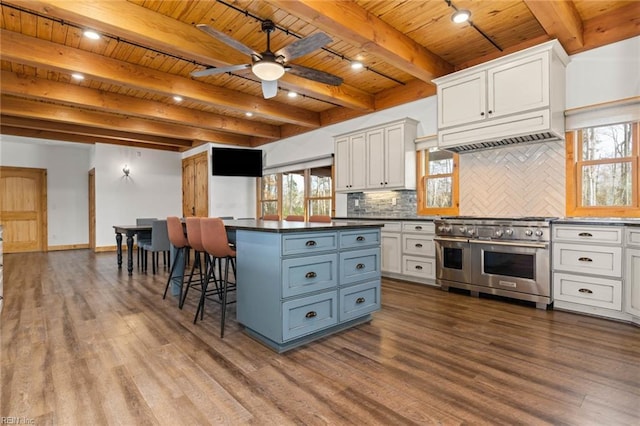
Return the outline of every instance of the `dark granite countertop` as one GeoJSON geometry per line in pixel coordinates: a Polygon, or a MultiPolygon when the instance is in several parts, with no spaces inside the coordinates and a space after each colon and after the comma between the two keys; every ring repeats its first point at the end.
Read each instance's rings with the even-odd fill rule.
{"type": "Polygon", "coordinates": [[[282,233],[307,232],[314,231],[341,230],[368,228],[380,228],[382,224],[372,222],[368,223],[360,221],[354,221],[334,219],[332,223],[319,223],[299,222],[277,221],[249,220],[224,220],[225,227],[229,230],[248,230],[265,232],[282,233]]]}

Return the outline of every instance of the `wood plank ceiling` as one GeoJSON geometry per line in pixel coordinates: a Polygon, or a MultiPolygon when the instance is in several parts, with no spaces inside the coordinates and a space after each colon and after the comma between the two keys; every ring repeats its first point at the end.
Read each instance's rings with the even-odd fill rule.
{"type": "Polygon", "coordinates": [[[181,151],[205,142],[257,146],[359,116],[436,94],[432,79],[557,37],[570,55],[640,34],[640,3],[633,1],[454,0],[453,6],[471,11],[471,24],[454,24],[450,18],[454,10],[445,0],[361,0],[351,1],[287,0],[161,1],[157,0],[39,1],[0,0],[1,73],[0,77],[1,105],[0,129],[1,133],[87,143],[100,142],[181,151]],[[190,77],[192,70],[248,63],[251,58],[197,29],[194,24],[206,23],[260,53],[266,49],[266,36],[261,30],[261,20],[272,19],[278,28],[271,36],[272,51],[312,34],[325,31],[333,40],[323,48],[291,62],[330,73],[343,78],[341,86],[330,86],[287,73],[279,80],[277,97],[264,100],[259,81],[249,70],[199,78],[190,77]],[[82,35],[86,28],[102,34],[100,40],[90,40],[82,35]],[[358,59],[365,69],[353,70],[349,64],[358,59]],[[74,80],[72,73],[81,73],[85,80],[74,80]],[[287,96],[290,91],[300,94],[295,99],[287,96]],[[174,100],[175,94],[184,98],[181,102],[174,100]]]}

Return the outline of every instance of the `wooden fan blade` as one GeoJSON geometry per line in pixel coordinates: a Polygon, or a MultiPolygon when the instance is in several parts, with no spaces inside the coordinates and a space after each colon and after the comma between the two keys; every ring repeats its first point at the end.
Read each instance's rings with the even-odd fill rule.
{"type": "Polygon", "coordinates": [[[243,65],[238,65],[225,67],[209,68],[202,70],[194,71],[189,74],[193,77],[201,77],[220,74],[237,71],[250,68],[252,66],[249,64],[241,64],[243,65]]]}
{"type": "Polygon", "coordinates": [[[284,57],[285,62],[298,58],[321,48],[332,41],[332,39],[324,33],[317,33],[298,40],[282,48],[275,53],[276,57],[280,56],[284,57]]]}
{"type": "Polygon", "coordinates": [[[221,41],[231,47],[237,50],[250,56],[255,56],[260,57],[260,54],[256,52],[252,49],[242,43],[220,31],[215,29],[211,27],[206,24],[197,24],[196,27],[202,31],[215,38],[221,41]]]}
{"type": "Polygon", "coordinates": [[[262,87],[263,95],[265,99],[269,99],[275,97],[277,94],[278,89],[278,85],[277,80],[267,81],[263,80],[262,83],[262,87]]]}
{"type": "Polygon", "coordinates": [[[299,65],[292,64],[288,64],[286,67],[287,72],[307,79],[335,86],[341,85],[343,81],[340,77],[315,69],[310,68],[299,65]]]}

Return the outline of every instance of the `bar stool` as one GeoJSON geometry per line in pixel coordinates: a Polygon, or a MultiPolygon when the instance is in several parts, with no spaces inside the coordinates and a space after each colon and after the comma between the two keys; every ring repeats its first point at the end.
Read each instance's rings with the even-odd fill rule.
{"type": "Polygon", "coordinates": [[[309,222],[322,223],[331,223],[332,221],[330,216],[326,215],[313,215],[309,217],[309,222]]]}
{"type": "Polygon", "coordinates": [[[302,215],[287,215],[289,216],[285,217],[285,220],[288,221],[304,222],[304,216],[302,215]]]}
{"type": "Polygon", "coordinates": [[[194,251],[194,260],[186,287],[179,304],[179,308],[182,309],[186,299],[189,290],[192,286],[196,286],[201,291],[202,291],[204,280],[204,271],[206,271],[208,262],[202,242],[200,223],[201,219],[200,217],[187,217],[185,219],[187,234],[187,240],[190,246],[194,251]],[[193,277],[196,267],[198,268],[200,279],[194,282],[193,277]],[[203,270],[202,265],[201,254],[205,254],[204,259],[205,267],[203,270]]]}
{"type": "MultiPolygon", "coordinates": [[[[177,249],[175,258],[171,268],[163,296],[163,299],[165,299],[169,287],[172,281],[173,276],[180,257],[182,255],[183,270],[187,268],[186,255],[190,249],[186,235],[185,237],[183,226],[179,218],[174,216],[175,217],[167,217],[167,229],[170,243],[177,249]]],[[[182,282],[184,278],[184,272],[183,272],[180,288],[180,296],[179,300],[182,300],[182,282]]]]}
{"type": "Polygon", "coordinates": [[[260,219],[267,221],[279,221],[280,219],[278,215],[277,214],[275,215],[265,215],[260,219]]]}
{"type": "MultiPolygon", "coordinates": [[[[223,221],[218,218],[203,218],[200,223],[202,239],[202,244],[207,254],[211,257],[200,300],[194,320],[195,324],[199,313],[201,320],[203,319],[205,299],[212,293],[207,292],[208,283],[212,280],[216,286],[215,294],[219,297],[211,299],[221,304],[221,328],[220,337],[223,338],[227,304],[232,302],[227,302],[227,293],[231,290],[235,290],[236,283],[229,283],[229,265],[231,260],[235,259],[236,255],[236,251],[229,246],[226,230],[223,221]],[[224,276],[216,280],[214,273],[215,269],[214,262],[217,258],[218,262],[225,261],[224,276]]],[[[236,272],[234,267],[234,278],[236,272]]]]}

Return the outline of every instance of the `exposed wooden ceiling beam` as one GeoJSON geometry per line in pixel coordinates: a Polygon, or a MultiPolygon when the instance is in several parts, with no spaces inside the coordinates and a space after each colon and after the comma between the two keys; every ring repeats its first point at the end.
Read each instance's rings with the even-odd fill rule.
{"type": "Polygon", "coordinates": [[[572,1],[566,1],[551,0],[547,1],[531,0],[523,0],[529,9],[548,35],[552,38],[557,38],[566,51],[574,51],[584,47],[583,26],[582,20],[572,1]]]}
{"type": "Polygon", "coordinates": [[[248,146],[251,141],[250,137],[206,130],[193,127],[118,115],[92,111],[84,109],[17,98],[11,96],[1,95],[2,113],[13,116],[37,118],[52,121],[82,125],[110,130],[116,129],[127,132],[169,137],[177,139],[210,142],[248,146]]]}
{"type": "Polygon", "coordinates": [[[119,130],[104,129],[72,123],[68,123],[28,117],[5,115],[7,114],[3,109],[2,122],[2,126],[21,127],[28,129],[54,132],[62,134],[70,134],[77,135],[81,140],[89,142],[99,139],[103,141],[112,141],[121,140],[121,141],[146,143],[150,145],[167,146],[173,146],[180,149],[185,148],[191,148],[193,144],[188,140],[151,135],[147,135],[119,130]]]}
{"type": "MultiPolygon", "coordinates": [[[[152,144],[121,139],[120,140],[103,138],[95,136],[88,136],[80,134],[56,132],[57,131],[42,130],[34,128],[24,127],[25,125],[18,127],[11,126],[0,123],[0,134],[17,136],[40,139],[44,139],[89,144],[101,143],[151,149],[178,152],[185,150],[175,145],[166,145],[152,144]]],[[[0,117],[0,121],[4,121],[6,117],[0,117]]]]}
{"type": "Polygon", "coordinates": [[[1,30],[0,37],[3,42],[0,58],[23,64],[66,73],[81,72],[87,77],[102,82],[168,96],[178,94],[187,99],[206,104],[212,104],[277,120],[314,128],[319,126],[319,118],[317,113],[232,90],[203,83],[99,55],[6,30],[1,30]]]}
{"type": "Polygon", "coordinates": [[[434,78],[453,72],[453,66],[421,45],[353,2],[331,2],[312,0],[268,0],[268,2],[302,19],[311,23],[324,31],[350,43],[363,50],[371,53],[400,69],[425,82],[429,82],[434,78]]]}
{"type": "MultiPolygon", "coordinates": [[[[6,2],[20,8],[27,8],[47,16],[60,19],[107,34],[117,35],[120,39],[148,47],[163,52],[170,52],[187,60],[218,67],[250,62],[250,58],[225,44],[207,35],[193,26],[124,0],[113,0],[98,2],[79,0],[68,0],[30,1],[27,5],[23,2],[10,0],[6,2]]],[[[315,82],[286,73],[279,81],[281,87],[325,101],[351,108],[373,110],[373,97],[351,86],[344,84],[337,89],[333,86],[315,82]]]]}
{"type": "Polygon", "coordinates": [[[276,126],[249,120],[234,118],[132,97],[71,84],[63,83],[32,77],[22,76],[3,70],[0,74],[0,93],[41,100],[47,100],[75,106],[84,106],[96,110],[159,120],[214,130],[268,138],[272,140],[280,137],[280,128],[276,126]]]}
{"type": "Polygon", "coordinates": [[[640,24],[639,3],[633,2],[627,6],[615,9],[609,13],[584,21],[583,25],[584,29],[584,46],[580,49],[571,53],[576,53],[616,42],[640,35],[640,24]]]}

